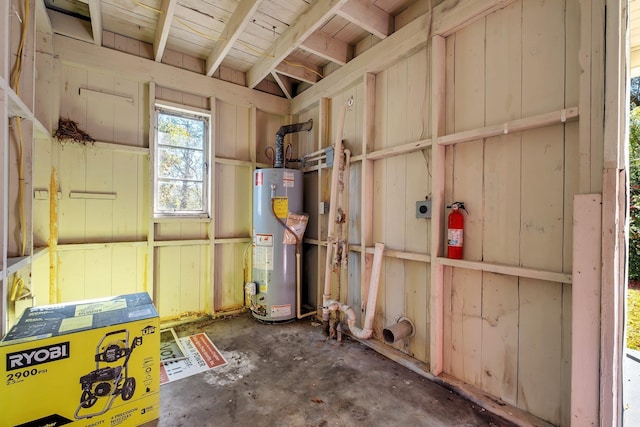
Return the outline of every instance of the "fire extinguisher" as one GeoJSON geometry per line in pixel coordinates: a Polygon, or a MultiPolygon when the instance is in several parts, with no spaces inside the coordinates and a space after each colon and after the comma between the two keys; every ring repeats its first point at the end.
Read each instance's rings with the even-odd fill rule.
{"type": "Polygon", "coordinates": [[[464,218],[460,210],[466,210],[463,202],[455,202],[446,207],[452,209],[452,210],[448,217],[448,236],[447,257],[453,259],[463,259],[463,244],[464,222],[464,218]]]}

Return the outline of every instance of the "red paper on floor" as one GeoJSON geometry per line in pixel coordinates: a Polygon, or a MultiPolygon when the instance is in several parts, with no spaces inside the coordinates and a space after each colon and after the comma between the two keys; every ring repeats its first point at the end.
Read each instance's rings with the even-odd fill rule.
{"type": "Polygon", "coordinates": [[[216,367],[226,365],[226,360],[205,333],[200,333],[195,335],[180,338],[180,343],[185,351],[187,358],[181,360],[173,361],[161,364],[160,385],[203,372],[216,367]]]}

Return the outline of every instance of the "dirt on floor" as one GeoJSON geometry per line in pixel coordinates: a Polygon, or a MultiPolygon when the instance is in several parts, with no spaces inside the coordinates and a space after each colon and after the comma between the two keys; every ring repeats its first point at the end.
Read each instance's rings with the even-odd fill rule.
{"type": "Polygon", "coordinates": [[[158,425],[162,427],[199,426],[419,426],[449,427],[454,426],[508,426],[512,425],[445,388],[397,364],[356,341],[346,338],[341,342],[326,337],[319,322],[303,320],[277,325],[260,323],[247,314],[219,320],[210,320],[187,324],[175,328],[180,337],[205,332],[229,363],[224,366],[161,386],[161,416],[158,425]]]}

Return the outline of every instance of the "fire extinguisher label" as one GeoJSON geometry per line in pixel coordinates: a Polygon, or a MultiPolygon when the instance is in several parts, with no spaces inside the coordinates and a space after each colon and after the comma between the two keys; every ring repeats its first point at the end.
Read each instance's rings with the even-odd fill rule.
{"type": "Polygon", "coordinates": [[[463,230],[461,229],[449,229],[448,232],[448,246],[461,247],[463,246],[463,230]]]}

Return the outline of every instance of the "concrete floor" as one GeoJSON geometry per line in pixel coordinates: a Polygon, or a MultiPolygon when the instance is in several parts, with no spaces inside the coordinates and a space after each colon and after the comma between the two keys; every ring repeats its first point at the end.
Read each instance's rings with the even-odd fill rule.
{"type": "Polygon", "coordinates": [[[319,323],[307,319],[279,325],[268,325],[257,322],[248,313],[226,319],[205,321],[174,327],[180,337],[205,331],[228,361],[226,366],[166,384],[161,387],[161,414],[158,427],[201,426],[441,426],[512,426],[469,401],[382,356],[356,341],[346,338],[341,343],[326,338],[319,323]]]}

